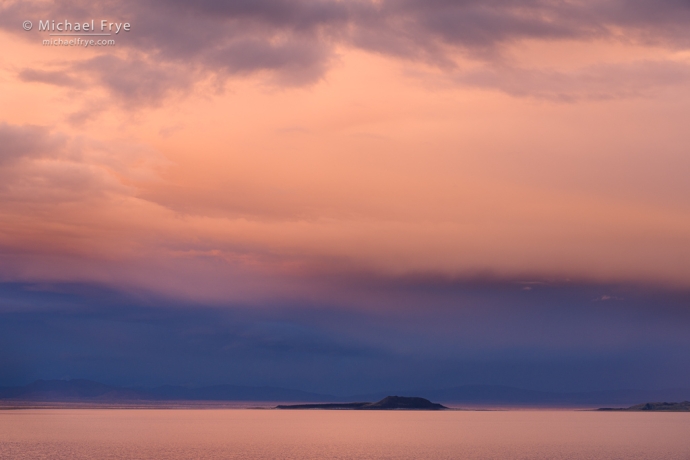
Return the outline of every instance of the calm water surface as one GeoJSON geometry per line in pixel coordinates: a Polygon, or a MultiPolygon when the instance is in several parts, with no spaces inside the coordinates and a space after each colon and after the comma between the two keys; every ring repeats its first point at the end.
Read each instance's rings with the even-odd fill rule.
{"type": "Polygon", "coordinates": [[[51,410],[0,410],[0,458],[7,459],[435,459],[690,459],[690,413],[607,413],[567,411],[417,412],[291,411],[261,410],[146,410],[55,409],[51,410]]]}

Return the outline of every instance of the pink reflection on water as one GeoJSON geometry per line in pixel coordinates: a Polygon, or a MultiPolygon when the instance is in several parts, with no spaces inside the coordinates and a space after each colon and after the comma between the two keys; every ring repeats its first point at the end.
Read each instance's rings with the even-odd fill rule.
{"type": "Polygon", "coordinates": [[[45,458],[56,459],[186,459],[190,458],[217,459],[481,459],[690,459],[690,413],[609,413],[577,411],[483,411],[416,412],[290,411],[225,409],[221,410],[57,409],[0,411],[0,458],[27,459],[45,458]]]}

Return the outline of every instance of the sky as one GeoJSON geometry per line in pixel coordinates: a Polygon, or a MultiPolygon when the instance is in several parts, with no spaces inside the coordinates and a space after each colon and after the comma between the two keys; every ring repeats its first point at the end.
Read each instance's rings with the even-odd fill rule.
{"type": "Polygon", "coordinates": [[[0,385],[19,385],[41,378],[85,378],[124,385],[215,384],[271,385],[343,395],[389,388],[444,388],[470,383],[500,384],[555,391],[626,388],[690,387],[690,161],[687,125],[690,111],[690,3],[680,0],[523,1],[379,0],[222,0],[7,1],[0,5],[0,381],[0,385]],[[55,36],[41,24],[90,24],[100,36],[55,36]],[[43,44],[55,40],[114,40],[108,46],[43,44]]]}

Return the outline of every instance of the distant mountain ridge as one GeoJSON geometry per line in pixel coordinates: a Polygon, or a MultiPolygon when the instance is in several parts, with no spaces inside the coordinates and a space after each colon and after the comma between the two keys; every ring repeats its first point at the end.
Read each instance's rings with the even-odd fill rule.
{"type": "Polygon", "coordinates": [[[332,401],[338,398],[331,395],[325,395],[289,389],[272,387],[254,387],[230,385],[216,385],[197,388],[168,385],[151,388],[113,386],[82,379],[74,380],[39,380],[22,387],[0,387],[0,400],[47,402],[74,402],[78,401],[99,402],[142,401],[273,401],[322,402],[332,401]]]}
{"type": "Polygon", "coordinates": [[[115,386],[82,379],[70,380],[40,380],[24,386],[0,387],[0,400],[38,402],[107,402],[170,401],[247,401],[319,403],[377,401],[391,394],[413,394],[430,400],[461,405],[508,406],[570,406],[591,407],[614,406],[625,407],[637,404],[641,401],[690,401],[690,389],[648,390],[617,390],[563,393],[521,389],[507,386],[487,385],[468,385],[437,390],[400,390],[344,397],[276,387],[256,387],[233,385],[217,385],[201,387],[191,387],[167,385],[152,388],[115,386]]]}
{"type": "Polygon", "coordinates": [[[648,411],[655,412],[690,412],[690,401],[684,401],[679,403],[660,402],[656,402],[640,404],[625,408],[618,409],[612,408],[600,408],[599,411],[625,411],[644,412],[648,411]]]}

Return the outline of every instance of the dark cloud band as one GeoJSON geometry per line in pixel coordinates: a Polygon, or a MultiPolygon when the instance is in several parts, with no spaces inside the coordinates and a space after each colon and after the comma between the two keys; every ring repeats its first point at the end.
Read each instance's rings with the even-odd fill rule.
{"type": "MultiPolygon", "coordinates": [[[[0,26],[25,38],[31,36],[17,26],[25,19],[72,18],[78,20],[105,15],[132,23],[132,33],[119,39],[118,46],[132,52],[132,63],[155,62],[160,64],[160,70],[177,77],[159,79],[158,88],[151,90],[145,77],[142,89],[128,82],[100,81],[118,95],[136,99],[144,93],[143,104],[162,97],[170,90],[188,87],[190,72],[213,72],[221,76],[266,73],[279,85],[300,85],[312,83],[324,75],[337,45],[352,46],[405,59],[423,60],[449,68],[453,68],[453,54],[459,51],[490,64],[500,58],[502,46],[523,39],[544,40],[610,38],[620,40],[662,43],[673,48],[690,45],[690,4],[677,0],[654,2],[635,0],[568,2],[504,0],[500,1],[400,0],[365,1],[207,0],[192,3],[175,0],[121,1],[95,4],[78,0],[51,3],[13,2],[2,7],[0,26]]],[[[525,72],[507,73],[509,82],[499,86],[514,95],[525,72]]],[[[68,84],[65,78],[29,75],[27,70],[22,76],[26,79],[68,84]]],[[[144,71],[155,75],[155,69],[144,71]]]]}

